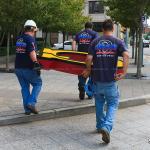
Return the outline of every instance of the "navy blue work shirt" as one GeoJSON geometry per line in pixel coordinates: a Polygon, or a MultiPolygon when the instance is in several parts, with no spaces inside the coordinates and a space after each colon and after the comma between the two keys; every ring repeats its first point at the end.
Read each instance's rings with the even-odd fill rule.
{"type": "Polygon", "coordinates": [[[115,75],[117,68],[117,66],[118,56],[122,56],[123,52],[127,51],[127,49],[123,41],[112,36],[102,36],[94,40],[91,44],[89,48],[89,52],[88,53],[93,56],[93,81],[96,82],[111,82],[115,81],[115,75]]]}
{"type": "Polygon", "coordinates": [[[30,52],[38,50],[37,49],[35,41],[35,38],[27,34],[23,34],[17,38],[16,45],[16,55],[15,64],[15,68],[25,68],[32,69],[33,67],[33,62],[30,57],[30,52]]]}
{"type": "Polygon", "coordinates": [[[77,33],[74,40],[78,43],[78,51],[83,52],[88,52],[88,49],[90,44],[94,39],[98,37],[98,33],[90,29],[86,29],[82,31],[78,33],[77,33]]]}

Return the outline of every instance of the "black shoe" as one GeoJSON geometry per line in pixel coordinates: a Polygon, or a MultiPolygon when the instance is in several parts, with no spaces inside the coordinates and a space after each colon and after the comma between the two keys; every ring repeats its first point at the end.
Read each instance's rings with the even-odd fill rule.
{"type": "Polygon", "coordinates": [[[79,87],[79,99],[82,100],[85,98],[85,92],[84,87],[80,86],[79,87]]]}
{"type": "Polygon", "coordinates": [[[30,115],[32,113],[30,112],[25,112],[25,115],[30,115]]]}
{"type": "Polygon", "coordinates": [[[27,107],[32,113],[37,114],[39,113],[36,107],[31,105],[28,105],[27,107]]]}
{"type": "Polygon", "coordinates": [[[97,133],[101,133],[101,129],[96,129],[97,133]]]}
{"type": "Polygon", "coordinates": [[[110,136],[109,132],[103,129],[102,129],[98,132],[102,134],[102,139],[106,144],[110,143],[110,136]]]}
{"type": "Polygon", "coordinates": [[[79,96],[80,100],[84,100],[85,96],[85,92],[80,91],[79,94],[79,96]]]}
{"type": "Polygon", "coordinates": [[[92,96],[88,96],[88,99],[92,99],[94,97],[92,96]]]}

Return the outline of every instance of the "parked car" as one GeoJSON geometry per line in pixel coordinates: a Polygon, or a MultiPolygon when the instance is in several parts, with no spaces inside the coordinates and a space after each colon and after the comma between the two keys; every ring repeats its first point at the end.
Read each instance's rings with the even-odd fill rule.
{"type": "MultiPolygon", "coordinates": [[[[72,42],[70,41],[64,41],[64,50],[72,50],[72,42]]],[[[63,49],[63,43],[56,43],[55,45],[54,43],[53,49],[63,49]]]]}
{"type": "Polygon", "coordinates": [[[150,40],[147,40],[143,39],[143,47],[149,47],[150,42],[148,41],[150,40]]]}

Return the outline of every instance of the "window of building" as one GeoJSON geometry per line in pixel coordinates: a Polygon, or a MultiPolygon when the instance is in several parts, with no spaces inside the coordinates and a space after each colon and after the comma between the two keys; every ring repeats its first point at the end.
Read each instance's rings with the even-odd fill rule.
{"type": "Polygon", "coordinates": [[[93,30],[95,30],[97,32],[102,32],[102,24],[104,23],[100,22],[93,22],[93,30]]]}
{"type": "Polygon", "coordinates": [[[104,13],[104,7],[102,3],[103,2],[97,1],[89,1],[89,14],[93,14],[104,13]]]}

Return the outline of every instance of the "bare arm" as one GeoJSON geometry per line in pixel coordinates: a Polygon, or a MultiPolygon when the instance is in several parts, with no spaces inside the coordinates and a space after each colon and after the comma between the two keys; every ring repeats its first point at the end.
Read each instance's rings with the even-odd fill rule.
{"type": "Polygon", "coordinates": [[[91,69],[93,57],[92,55],[87,55],[86,62],[86,66],[87,70],[91,71],[91,69]]]}
{"type": "Polygon", "coordinates": [[[73,40],[72,45],[72,50],[76,51],[76,42],[77,41],[73,40]]]}
{"type": "Polygon", "coordinates": [[[39,63],[37,61],[36,51],[35,53],[34,49],[31,53],[30,51],[30,57],[34,64],[33,66],[33,70],[37,71],[37,74],[40,75],[42,73],[40,71],[41,67],[39,63]]]}
{"type": "Polygon", "coordinates": [[[126,75],[128,67],[129,61],[129,54],[126,50],[124,53],[123,51],[123,67],[124,77],[126,75]]]}
{"type": "Polygon", "coordinates": [[[35,53],[34,49],[31,53],[30,51],[30,57],[33,62],[37,61],[36,51],[35,53]]]}
{"type": "Polygon", "coordinates": [[[129,54],[126,50],[124,53],[123,51],[123,74],[118,74],[117,76],[117,73],[115,79],[118,80],[123,79],[125,76],[127,72],[129,61],[129,54]]]}
{"type": "Polygon", "coordinates": [[[87,55],[86,62],[86,69],[83,71],[82,76],[86,78],[90,75],[91,71],[91,69],[93,57],[92,55],[87,55]]]}

